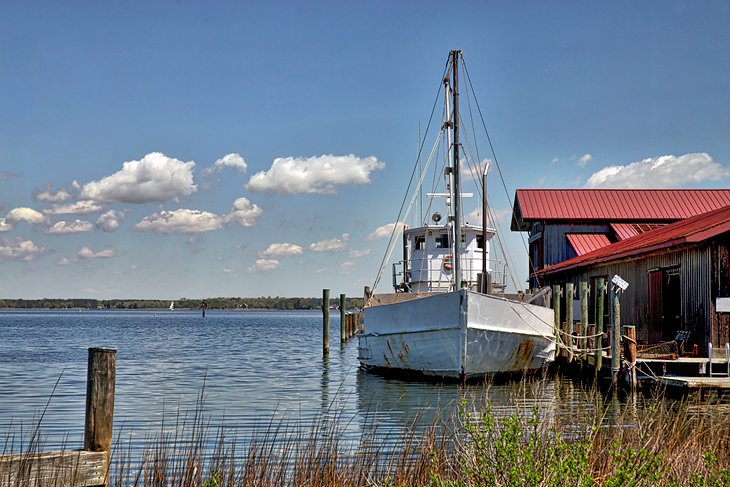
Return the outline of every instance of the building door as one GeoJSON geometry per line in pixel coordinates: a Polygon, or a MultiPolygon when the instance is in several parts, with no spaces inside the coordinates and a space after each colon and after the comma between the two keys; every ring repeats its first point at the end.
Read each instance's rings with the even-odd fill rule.
{"type": "Polygon", "coordinates": [[[677,332],[681,327],[681,294],[679,268],[653,270],[649,272],[649,343],[657,343],[674,339],[677,332]]]}

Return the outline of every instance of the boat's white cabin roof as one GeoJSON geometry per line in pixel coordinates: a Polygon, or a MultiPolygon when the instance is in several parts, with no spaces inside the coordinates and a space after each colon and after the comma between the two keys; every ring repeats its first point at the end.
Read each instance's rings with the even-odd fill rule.
{"type": "MultiPolygon", "coordinates": [[[[414,234],[420,234],[425,233],[430,230],[432,231],[449,232],[450,230],[449,226],[445,225],[427,225],[418,227],[408,228],[404,230],[404,235],[407,237],[414,234]]],[[[468,233],[473,233],[482,234],[482,227],[480,226],[469,224],[465,224],[461,227],[463,232],[468,233]]],[[[490,238],[496,234],[496,230],[488,227],[487,232],[488,238],[490,238]]]]}

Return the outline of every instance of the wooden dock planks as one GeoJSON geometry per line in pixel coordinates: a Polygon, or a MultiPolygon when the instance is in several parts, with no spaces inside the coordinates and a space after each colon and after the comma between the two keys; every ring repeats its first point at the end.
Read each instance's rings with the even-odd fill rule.
{"type": "Polygon", "coordinates": [[[45,452],[0,456],[0,487],[9,487],[18,485],[80,487],[106,485],[106,479],[108,472],[109,452],[71,451],[65,451],[45,452]]]}

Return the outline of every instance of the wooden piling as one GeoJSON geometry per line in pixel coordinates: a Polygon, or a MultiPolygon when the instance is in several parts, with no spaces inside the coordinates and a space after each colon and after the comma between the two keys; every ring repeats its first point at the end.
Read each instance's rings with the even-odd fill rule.
{"type": "Polygon", "coordinates": [[[624,344],[624,354],[627,361],[630,365],[629,376],[630,388],[635,391],[636,385],[636,369],[637,353],[636,330],[635,325],[625,325],[624,327],[626,340],[624,344]]]}
{"type": "Polygon", "coordinates": [[[605,278],[598,278],[596,281],[595,304],[596,314],[596,329],[595,334],[598,335],[595,340],[595,369],[597,374],[601,370],[602,366],[603,349],[602,337],[604,330],[604,304],[605,282],[605,278]]]}
{"type": "Polygon", "coordinates": [[[618,382],[618,378],[620,369],[621,337],[620,311],[619,294],[616,289],[617,286],[611,285],[610,289],[611,307],[611,325],[612,329],[611,336],[611,367],[612,385],[616,386],[618,382]]]}
{"type": "Polygon", "coordinates": [[[330,318],[329,313],[330,289],[323,289],[322,314],[323,312],[323,358],[327,358],[329,354],[329,338],[330,318]]]}
{"type": "MultiPolygon", "coordinates": [[[[554,334],[558,343],[562,343],[563,340],[559,332],[561,324],[560,313],[560,285],[552,285],[552,290],[551,303],[554,313],[554,334]]],[[[559,356],[563,355],[563,349],[558,348],[556,352],[556,356],[559,356]]]]}
{"type": "Polygon", "coordinates": [[[565,284],[566,294],[566,318],[565,329],[567,344],[568,345],[567,362],[571,363],[573,359],[573,330],[574,322],[573,309],[574,287],[573,283],[569,282],[565,284]]]}
{"type": "Polygon", "coordinates": [[[116,350],[100,348],[88,348],[87,386],[84,440],[84,450],[96,452],[111,452],[112,438],[116,368],[116,350]]]}
{"type": "Polygon", "coordinates": [[[581,316],[580,320],[581,324],[581,333],[584,337],[580,339],[578,345],[580,349],[584,350],[588,348],[587,339],[585,336],[588,335],[588,320],[589,289],[587,281],[580,281],[579,286],[580,304],[581,316]]]}
{"type": "Polygon", "coordinates": [[[347,327],[345,312],[345,306],[346,294],[340,294],[340,338],[341,344],[345,343],[349,337],[349,331],[347,327]]]}

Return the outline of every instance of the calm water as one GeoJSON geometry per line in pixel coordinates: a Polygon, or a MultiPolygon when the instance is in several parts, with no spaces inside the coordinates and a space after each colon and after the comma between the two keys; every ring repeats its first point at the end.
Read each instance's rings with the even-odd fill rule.
{"type": "Polygon", "coordinates": [[[138,446],[163,428],[174,424],[174,417],[191,416],[202,390],[205,410],[212,425],[235,429],[239,438],[247,438],[245,433],[264,430],[272,420],[294,431],[309,428],[318,420],[329,418],[345,438],[359,439],[377,424],[378,434],[397,439],[409,424],[430,425],[437,411],[455,412],[463,399],[480,403],[490,400],[496,413],[513,411],[516,404],[526,406],[541,404],[541,410],[557,415],[577,416],[597,406],[569,381],[551,380],[534,389],[516,384],[464,387],[388,380],[358,370],[356,338],[341,349],[339,342],[339,313],[332,313],[330,355],[326,362],[321,357],[321,312],[209,311],[204,319],[198,311],[82,311],[46,311],[0,312],[0,445],[0,450],[18,450],[40,417],[45,449],[81,446],[83,439],[87,354],[88,347],[108,347],[117,349],[117,377],[115,407],[115,436],[121,435],[121,440],[138,446]]]}

